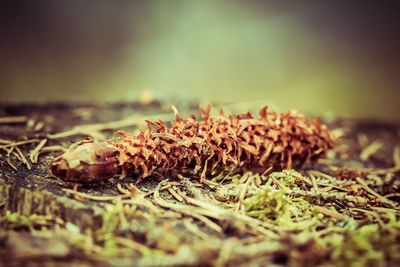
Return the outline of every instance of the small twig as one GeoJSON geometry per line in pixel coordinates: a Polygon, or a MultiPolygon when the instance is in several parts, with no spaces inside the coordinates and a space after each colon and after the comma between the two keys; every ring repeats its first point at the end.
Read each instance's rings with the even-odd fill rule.
{"type": "Polygon", "coordinates": [[[376,212],[371,212],[373,211],[366,210],[359,208],[353,208],[349,209],[352,211],[356,211],[361,212],[365,214],[373,216],[377,221],[382,228],[384,226],[384,222],[382,221],[380,217],[376,212]]]}
{"type": "Polygon", "coordinates": [[[331,217],[339,221],[343,220],[343,219],[347,217],[343,215],[334,210],[326,208],[327,207],[318,206],[314,206],[314,209],[319,212],[323,213],[323,214],[331,217]]]}
{"type": "Polygon", "coordinates": [[[6,161],[9,165],[9,166],[15,170],[16,171],[18,171],[17,167],[13,164],[12,163],[9,157],[8,159],[7,157],[6,161]]]}
{"type": "Polygon", "coordinates": [[[47,141],[47,139],[44,139],[30,152],[29,157],[31,162],[33,163],[37,163],[38,159],[38,157],[42,148],[43,148],[47,141]]]}
{"type": "Polygon", "coordinates": [[[400,210],[396,209],[381,207],[375,207],[374,206],[370,207],[370,208],[377,211],[386,213],[391,212],[393,212],[400,215],[400,210]]]}
{"type": "Polygon", "coordinates": [[[238,245],[238,242],[234,239],[231,238],[224,241],[220,250],[218,258],[215,265],[217,267],[222,267],[228,265],[226,264],[229,260],[231,255],[234,248],[234,247],[238,245]]]}
{"type": "Polygon", "coordinates": [[[327,227],[327,228],[316,232],[316,236],[319,237],[320,237],[327,234],[335,232],[338,233],[343,233],[347,231],[348,230],[342,227],[334,226],[329,226],[331,227],[327,227]]]}
{"type": "Polygon", "coordinates": [[[12,124],[23,123],[27,122],[28,118],[27,116],[12,116],[8,117],[0,117],[0,124],[12,124]]]}
{"type": "MultiPolygon", "coordinates": [[[[78,189],[79,185],[80,184],[76,183],[72,186],[72,190],[75,192],[78,192],[78,189]]],[[[75,200],[79,201],[83,201],[83,199],[79,196],[76,194],[75,193],[74,198],[75,200]]]]}
{"type": "Polygon", "coordinates": [[[251,175],[247,175],[248,177],[245,184],[244,185],[242,190],[241,191],[239,196],[239,200],[236,207],[236,208],[237,213],[240,209],[243,214],[243,210],[240,208],[243,207],[243,202],[245,198],[248,188],[250,184],[253,180],[253,176],[251,175]]]}
{"type": "Polygon", "coordinates": [[[221,220],[222,219],[228,220],[241,221],[247,224],[253,228],[257,231],[272,239],[276,239],[278,237],[273,231],[269,230],[272,229],[276,230],[275,226],[266,222],[262,222],[256,219],[243,214],[240,214],[220,207],[212,203],[192,198],[186,196],[186,202],[197,206],[203,209],[199,210],[205,215],[213,217],[213,218],[221,220]]]}
{"type": "Polygon", "coordinates": [[[41,130],[44,126],[44,123],[42,122],[38,122],[33,128],[34,131],[37,132],[41,130]]]}
{"type": "Polygon", "coordinates": [[[369,172],[372,174],[380,175],[387,174],[389,172],[396,172],[400,171],[400,166],[394,166],[396,167],[392,167],[387,169],[373,169],[369,172]]]}
{"type": "Polygon", "coordinates": [[[141,243],[137,242],[132,239],[130,239],[122,237],[115,237],[114,240],[116,243],[122,245],[131,249],[137,251],[142,255],[146,255],[146,254],[155,249],[150,249],[150,248],[146,246],[141,243]]]}
{"type": "Polygon", "coordinates": [[[184,199],[173,189],[171,188],[173,187],[170,187],[167,189],[170,194],[177,200],[182,203],[184,203],[184,199]]]}
{"type": "MultiPolygon", "coordinates": [[[[164,185],[160,187],[159,191],[163,191],[167,189],[172,186],[170,182],[169,184],[164,185]]],[[[144,197],[147,197],[154,194],[156,189],[155,190],[148,192],[144,194],[144,197]]]]}
{"type": "Polygon", "coordinates": [[[39,154],[41,154],[49,152],[61,151],[65,151],[66,149],[65,147],[58,145],[54,145],[52,146],[48,146],[44,147],[40,150],[39,154]]]}
{"type": "Polygon", "coordinates": [[[393,153],[393,157],[394,167],[400,168],[400,145],[397,145],[394,149],[393,153]]]}
{"type": "MultiPolygon", "coordinates": [[[[209,239],[209,235],[208,235],[199,229],[199,227],[194,223],[189,222],[189,220],[184,220],[183,222],[186,228],[191,232],[196,235],[200,238],[204,240],[208,240],[209,239]]],[[[192,220],[191,218],[190,220],[192,220]]]]}
{"type": "Polygon", "coordinates": [[[375,141],[365,148],[364,148],[360,154],[360,158],[363,162],[364,161],[368,160],[368,158],[379,150],[383,145],[382,141],[378,140],[375,140],[375,141]]]}
{"type": "Polygon", "coordinates": [[[122,204],[127,204],[145,207],[146,208],[150,211],[155,214],[160,214],[165,213],[165,211],[154,205],[154,203],[144,197],[144,195],[138,195],[137,197],[125,199],[121,200],[122,204]]]}
{"type": "Polygon", "coordinates": [[[379,199],[382,203],[385,203],[392,207],[396,207],[397,205],[393,202],[385,197],[377,193],[368,186],[360,177],[356,177],[356,181],[369,193],[373,195],[379,199]]]}
{"type": "Polygon", "coordinates": [[[9,144],[13,143],[13,141],[4,139],[0,139],[0,144],[9,144]]]}
{"type": "Polygon", "coordinates": [[[313,174],[310,174],[311,179],[313,186],[313,187],[316,192],[320,191],[319,190],[315,177],[313,174]]]}
{"type": "Polygon", "coordinates": [[[270,177],[272,181],[276,184],[282,189],[286,192],[288,191],[288,188],[277,180],[274,176],[271,175],[270,177]]]}
{"type": "Polygon", "coordinates": [[[395,197],[400,197],[400,193],[389,193],[391,194],[387,194],[382,197],[388,198],[395,197]]]}
{"type": "Polygon", "coordinates": [[[307,184],[308,186],[312,187],[313,185],[313,183],[308,179],[309,178],[302,175],[299,173],[291,173],[292,176],[301,180],[307,184]]]}
{"type": "Polygon", "coordinates": [[[205,224],[211,229],[212,229],[218,233],[223,233],[223,231],[221,227],[207,218],[203,215],[198,213],[198,208],[193,207],[178,203],[172,203],[162,199],[159,194],[159,191],[161,187],[161,183],[154,192],[154,200],[159,206],[180,212],[186,215],[191,216],[201,221],[205,224]]]}
{"type": "Polygon", "coordinates": [[[130,116],[124,119],[116,121],[106,122],[108,123],[89,124],[79,125],[75,126],[69,130],[53,134],[49,134],[48,137],[50,139],[56,139],[78,135],[86,135],[93,136],[94,133],[96,138],[101,138],[101,134],[99,132],[104,130],[122,128],[130,126],[136,126],[145,123],[146,120],[150,120],[169,119],[172,117],[170,113],[167,114],[158,114],[138,117],[137,115],[130,116]]]}
{"type": "Polygon", "coordinates": [[[15,149],[19,155],[22,163],[25,164],[28,170],[31,170],[31,167],[28,161],[25,157],[21,150],[20,151],[19,147],[15,147],[15,149]]]}
{"type": "Polygon", "coordinates": [[[117,186],[118,191],[124,195],[130,195],[131,191],[127,189],[122,187],[122,185],[118,183],[117,186]]]}
{"type": "Polygon", "coordinates": [[[23,160],[19,154],[18,152],[14,151],[10,151],[9,155],[8,156],[12,155],[19,161],[23,164],[24,164],[23,160]]]}
{"type": "Polygon", "coordinates": [[[40,142],[40,140],[38,139],[30,139],[32,140],[20,141],[14,142],[0,146],[0,149],[12,147],[16,147],[22,145],[23,145],[31,143],[40,142]]]}
{"type": "Polygon", "coordinates": [[[307,172],[311,175],[318,176],[320,176],[330,180],[334,180],[336,179],[332,176],[317,170],[311,170],[307,172]]]}

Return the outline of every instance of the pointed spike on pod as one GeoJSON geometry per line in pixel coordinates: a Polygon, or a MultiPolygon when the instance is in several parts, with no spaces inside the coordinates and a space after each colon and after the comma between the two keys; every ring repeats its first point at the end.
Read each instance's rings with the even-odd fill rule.
{"type": "Polygon", "coordinates": [[[126,137],[130,135],[125,131],[123,130],[117,130],[116,134],[122,137],[126,137]]]}
{"type": "Polygon", "coordinates": [[[318,116],[317,118],[314,119],[316,120],[314,120],[317,127],[320,127],[321,125],[321,120],[318,116]]]}
{"type": "Polygon", "coordinates": [[[141,132],[136,136],[137,140],[138,140],[142,143],[147,139],[144,132],[143,131],[141,132]]]}
{"type": "Polygon", "coordinates": [[[166,127],[165,122],[162,120],[160,119],[156,121],[157,125],[160,127],[166,127]]]}
{"type": "Polygon", "coordinates": [[[156,121],[157,131],[159,133],[167,132],[166,131],[167,127],[164,121],[160,119],[156,121]]]}
{"type": "Polygon", "coordinates": [[[157,125],[153,122],[149,120],[145,120],[146,124],[147,122],[147,127],[150,129],[154,127],[155,126],[157,125]]]}
{"type": "Polygon", "coordinates": [[[208,119],[211,111],[212,106],[210,105],[212,104],[208,104],[206,107],[206,108],[203,109],[202,107],[199,107],[201,114],[201,115],[203,119],[204,120],[208,119]]]}
{"type": "Polygon", "coordinates": [[[219,113],[220,116],[225,117],[225,113],[223,109],[224,108],[220,108],[219,113]]]}
{"type": "Polygon", "coordinates": [[[267,119],[268,111],[268,106],[264,106],[264,107],[260,109],[259,113],[260,119],[265,120],[267,119]]]}
{"type": "Polygon", "coordinates": [[[229,115],[229,120],[232,125],[234,121],[235,116],[234,118],[234,115],[229,115]]]}

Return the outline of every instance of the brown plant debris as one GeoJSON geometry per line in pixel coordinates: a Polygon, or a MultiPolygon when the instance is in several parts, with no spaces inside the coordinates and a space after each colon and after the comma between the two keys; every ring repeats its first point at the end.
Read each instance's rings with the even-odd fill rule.
{"type": "Polygon", "coordinates": [[[321,124],[319,120],[310,120],[293,112],[277,113],[268,111],[266,106],[261,109],[257,118],[250,113],[229,116],[225,116],[222,109],[217,117],[210,114],[211,105],[205,109],[201,109],[201,120],[196,120],[195,116],[188,118],[181,118],[176,110],[176,120],[169,126],[163,121],[147,121],[148,127],[135,136],[130,135],[124,131],[116,131],[120,138],[111,139],[106,143],[101,143],[86,141],[70,150],[56,159],[51,165],[52,174],[67,181],[86,182],[94,182],[107,179],[119,174],[125,175],[132,173],[140,180],[156,173],[167,174],[173,174],[190,171],[204,181],[206,176],[226,171],[235,173],[248,170],[261,173],[271,169],[278,170],[288,168],[299,168],[308,160],[314,160],[320,157],[328,150],[334,146],[334,142],[326,126],[321,124]]]}
{"type": "Polygon", "coordinates": [[[336,177],[340,179],[347,180],[353,180],[357,178],[358,177],[365,178],[367,173],[368,173],[367,171],[359,169],[343,168],[338,168],[336,171],[336,177]]]}

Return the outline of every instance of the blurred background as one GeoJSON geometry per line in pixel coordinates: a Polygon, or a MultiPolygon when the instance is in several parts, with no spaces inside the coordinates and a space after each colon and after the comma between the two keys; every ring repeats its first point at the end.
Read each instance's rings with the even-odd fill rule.
{"type": "Polygon", "coordinates": [[[134,100],[145,94],[164,99],[193,99],[226,103],[245,102],[256,105],[271,104],[281,109],[297,109],[303,112],[323,113],[330,112],[343,116],[356,116],[398,119],[400,93],[398,89],[400,62],[398,38],[400,34],[398,1],[154,1],[66,1],[10,1],[1,4],[0,19],[0,102],[95,101],[105,101],[134,100]]]}

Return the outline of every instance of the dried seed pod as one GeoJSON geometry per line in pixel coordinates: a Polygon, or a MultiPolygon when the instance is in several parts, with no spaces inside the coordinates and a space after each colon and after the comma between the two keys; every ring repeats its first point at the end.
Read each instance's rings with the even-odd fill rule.
{"type": "Polygon", "coordinates": [[[68,181],[85,182],[93,182],[107,179],[114,175],[131,173],[140,180],[155,173],[171,174],[189,170],[203,181],[206,176],[223,171],[235,172],[249,170],[255,172],[263,172],[271,167],[277,170],[288,168],[300,168],[305,161],[317,159],[333,146],[334,142],[326,126],[318,120],[313,121],[292,112],[287,112],[279,114],[267,111],[266,107],[261,109],[257,119],[249,113],[226,117],[221,110],[220,116],[210,116],[211,105],[201,111],[202,120],[197,121],[195,117],[187,118],[182,118],[177,115],[176,120],[169,127],[164,121],[148,122],[148,127],[134,137],[123,131],[117,131],[120,139],[113,139],[105,143],[87,143],[67,152],[54,160],[50,167],[54,175],[68,181]]]}

